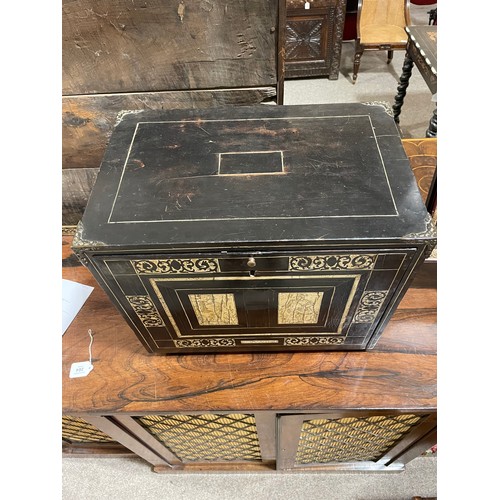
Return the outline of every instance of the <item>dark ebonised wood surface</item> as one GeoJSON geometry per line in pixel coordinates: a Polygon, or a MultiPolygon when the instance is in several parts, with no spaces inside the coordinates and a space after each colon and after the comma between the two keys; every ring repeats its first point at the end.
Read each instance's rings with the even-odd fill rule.
{"type": "Polygon", "coordinates": [[[220,246],[319,244],[329,244],[349,241],[390,243],[413,235],[426,245],[427,215],[394,122],[383,106],[363,104],[330,104],[307,106],[255,106],[206,110],[175,110],[167,112],[137,112],[124,115],[114,131],[86,209],[79,237],[91,247],[132,249],[157,248],[181,249],[220,246]]]}
{"type": "Polygon", "coordinates": [[[72,247],[110,297],[150,353],[197,352],[242,352],[294,350],[360,350],[373,348],[418,268],[435,244],[435,234],[395,124],[385,107],[376,103],[303,106],[260,106],[216,109],[124,112],[113,133],[72,247]]]}

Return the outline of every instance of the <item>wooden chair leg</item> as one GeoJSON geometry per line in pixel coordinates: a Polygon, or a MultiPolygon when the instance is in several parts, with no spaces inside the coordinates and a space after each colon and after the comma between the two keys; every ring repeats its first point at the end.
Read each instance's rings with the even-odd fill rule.
{"type": "Polygon", "coordinates": [[[388,57],[387,64],[388,64],[392,61],[394,52],[391,48],[389,51],[388,49],[388,57]]]}
{"type": "Polygon", "coordinates": [[[360,64],[360,60],[363,53],[363,49],[360,44],[358,40],[356,40],[355,49],[354,61],[353,72],[353,84],[355,84],[357,79],[357,76],[360,64]]]}

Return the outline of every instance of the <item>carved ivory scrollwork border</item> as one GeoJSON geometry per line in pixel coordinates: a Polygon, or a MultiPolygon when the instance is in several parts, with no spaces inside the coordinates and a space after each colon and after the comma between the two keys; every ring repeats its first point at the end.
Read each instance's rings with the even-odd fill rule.
{"type": "Polygon", "coordinates": [[[387,114],[393,118],[394,114],[392,108],[388,102],[382,101],[372,101],[370,102],[363,102],[362,104],[369,106],[379,106],[383,108],[386,113],[387,114]]]}
{"type": "Polygon", "coordinates": [[[174,345],[178,348],[195,348],[218,347],[235,347],[236,343],[234,339],[230,338],[213,338],[209,339],[174,340],[174,345]]]}
{"type": "Polygon", "coordinates": [[[133,296],[129,295],[125,295],[125,297],[140,320],[145,327],[164,327],[165,325],[153,302],[149,296],[135,295],[133,296]]]}
{"type": "Polygon", "coordinates": [[[365,291],[362,296],[359,303],[353,319],[353,323],[373,323],[381,308],[388,294],[388,291],[365,291]]]}
{"type": "Polygon", "coordinates": [[[345,343],[345,337],[291,337],[284,339],[284,346],[292,346],[297,345],[301,346],[332,345],[337,345],[345,343]]]}
{"type": "Polygon", "coordinates": [[[437,243],[437,227],[435,222],[432,216],[428,213],[424,221],[425,225],[425,230],[421,232],[410,233],[405,235],[403,238],[407,240],[414,240],[418,242],[418,240],[425,239],[427,240],[427,244],[426,249],[424,253],[424,258],[428,258],[432,252],[435,248],[437,243]]]}
{"type": "Polygon", "coordinates": [[[138,275],[151,274],[183,274],[206,273],[219,273],[220,269],[218,259],[210,258],[199,258],[187,259],[177,258],[179,259],[169,258],[171,259],[132,260],[130,261],[135,271],[138,275]]]}
{"type": "Polygon", "coordinates": [[[337,255],[318,255],[314,256],[310,255],[294,256],[289,257],[289,262],[288,271],[307,271],[340,270],[372,270],[376,264],[377,255],[373,254],[339,254],[337,255]]]}

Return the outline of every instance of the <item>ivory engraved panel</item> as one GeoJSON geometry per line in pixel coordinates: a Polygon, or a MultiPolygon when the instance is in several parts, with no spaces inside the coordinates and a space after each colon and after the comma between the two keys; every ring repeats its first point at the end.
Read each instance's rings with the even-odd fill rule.
{"type": "Polygon", "coordinates": [[[323,292],[284,292],[278,294],[278,324],[317,324],[323,297],[323,292]]]}
{"type": "Polygon", "coordinates": [[[233,294],[189,294],[188,296],[199,324],[203,326],[232,325],[238,325],[238,319],[235,301],[233,294]]]}

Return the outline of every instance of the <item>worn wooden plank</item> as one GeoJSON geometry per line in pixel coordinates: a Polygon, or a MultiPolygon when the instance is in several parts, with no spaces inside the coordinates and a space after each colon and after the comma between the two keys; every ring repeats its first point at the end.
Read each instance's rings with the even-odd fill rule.
{"type": "Polygon", "coordinates": [[[62,410],[68,413],[97,411],[140,413],[196,411],[255,411],[259,410],[300,411],[324,411],[337,408],[365,409],[369,408],[436,409],[436,293],[431,289],[426,300],[426,291],[409,289],[407,300],[401,304],[375,349],[368,352],[299,352],[157,356],[147,354],[137,338],[87,269],[71,259],[70,236],[64,236],[63,243],[64,262],[72,264],[63,267],[63,278],[96,287],[63,337],[62,372],[62,410]],[[72,379],[68,377],[71,363],[81,360],[82,354],[87,352],[89,340],[87,331],[90,327],[95,332],[92,349],[94,369],[88,377],[72,379]]]}
{"type": "Polygon", "coordinates": [[[89,195],[94,184],[98,172],[98,168],[84,168],[80,169],[66,169],[62,171],[62,225],[76,225],[81,218],[85,209],[89,195]]]}
{"type": "Polygon", "coordinates": [[[117,119],[118,114],[123,110],[153,109],[205,108],[209,107],[257,104],[276,97],[276,87],[261,87],[259,88],[249,88],[217,90],[178,91],[156,92],[143,92],[124,94],[86,95],[63,97],[62,104],[62,168],[95,168],[99,167],[104,151],[117,119]]]}
{"type": "Polygon", "coordinates": [[[277,80],[276,66],[277,0],[234,0],[230,2],[218,0],[63,0],[62,5],[62,87],[63,95],[185,89],[228,88],[275,85],[277,80]]]}

